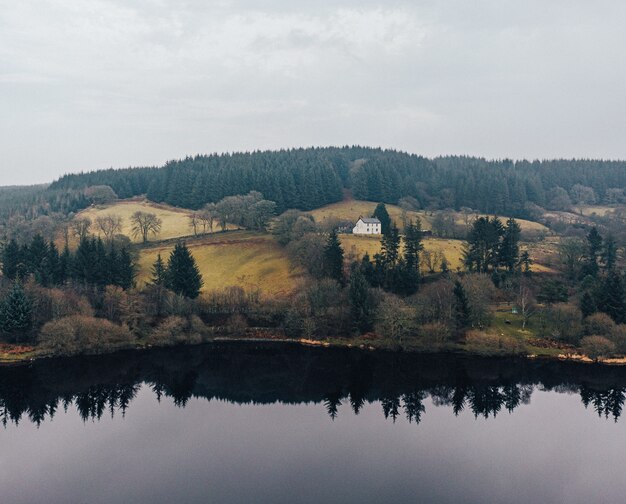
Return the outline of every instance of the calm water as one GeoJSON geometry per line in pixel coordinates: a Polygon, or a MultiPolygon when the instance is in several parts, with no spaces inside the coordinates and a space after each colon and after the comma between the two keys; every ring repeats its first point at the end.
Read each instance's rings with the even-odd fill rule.
{"type": "Polygon", "coordinates": [[[248,344],[198,347],[39,363],[28,368],[0,369],[0,460],[0,503],[386,503],[423,502],[486,503],[621,503],[626,499],[626,426],[620,417],[625,397],[626,369],[514,360],[485,360],[443,356],[419,356],[248,344]]]}

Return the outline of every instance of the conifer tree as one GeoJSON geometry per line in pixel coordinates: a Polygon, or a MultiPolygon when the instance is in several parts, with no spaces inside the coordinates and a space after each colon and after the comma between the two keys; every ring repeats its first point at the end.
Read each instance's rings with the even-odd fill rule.
{"type": "Polygon", "coordinates": [[[602,253],[602,259],[605,271],[612,271],[616,265],[617,257],[617,244],[615,239],[612,235],[608,235],[604,242],[602,253]]]}
{"type": "Polygon", "coordinates": [[[160,253],[159,253],[156,260],[151,268],[151,278],[150,283],[153,285],[161,286],[165,285],[167,277],[167,271],[163,260],[160,253]]]}
{"type": "Polygon", "coordinates": [[[349,292],[348,292],[352,317],[353,322],[357,331],[362,334],[371,330],[373,326],[375,311],[372,298],[369,292],[369,285],[367,280],[358,267],[353,269],[352,273],[350,277],[349,292]]]}
{"type": "Polygon", "coordinates": [[[391,230],[391,223],[392,225],[391,219],[384,203],[378,203],[373,213],[372,217],[377,218],[381,223],[381,231],[384,236],[391,230]]]}
{"type": "Polygon", "coordinates": [[[607,275],[603,282],[597,305],[599,310],[609,315],[616,323],[620,324],[626,322],[626,294],[623,281],[621,275],[615,271],[611,271],[607,275]]]}
{"type": "Polygon", "coordinates": [[[593,227],[587,236],[587,248],[586,261],[582,270],[583,276],[589,275],[595,278],[598,274],[599,268],[598,263],[598,259],[602,251],[602,246],[603,240],[596,227],[593,227]]]}
{"type": "Polygon", "coordinates": [[[595,302],[594,297],[586,290],[581,298],[580,307],[583,317],[587,317],[597,312],[597,306],[595,302]]]}
{"type": "Polygon", "coordinates": [[[334,229],[329,235],[323,254],[324,272],[325,276],[337,280],[342,286],[344,282],[343,269],[344,253],[336,231],[334,229]]]}
{"type": "Polygon", "coordinates": [[[2,270],[3,276],[11,280],[15,280],[18,274],[18,270],[20,262],[20,248],[15,239],[12,239],[4,248],[2,256],[2,270]]]}
{"type": "Polygon", "coordinates": [[[503,235],[502,241],[500,245],[499,254],[500,263],[511,273],[513,273],[518,263],[519,253],[519,241],[521,233],[521,228],[517,222],[512,218],[507,220],[503,235]]]}
{"type": "Polygon", "coordinates": [[[455,315],[457,328],[460,330],[467,328],[470,324],[470,310],[468,298],[464,288],[460,281],[456,279],[453,291],[455,298],[455,315]]]}
{"type": "Polygon", "coordinates": [[[183,296],[194,299],[198,296],[203,285],[203,280],[195,261],[189,250],[184,242],[178,242],[175,246],[168,259],[167,272],[167,287],[173,291],[183,296]]]}
{"type": "Polygon", "coordinates": [[[28,338],[28,333],[32,326],[32,304],[19,281],[15,281],[12,288],[5,299],[0,308],[0,327],[4,333],[8,334],[15,342],[25,342],[28,338]]]}
{"type": "Polygon", "coordinates": [[[135,284],[135,279],[136,273],[134,264],[131,256],[127,248],[123,247],[119,254],[119,260],[118,277],[116,283],[125,290],[133,288],[135,284]]]}

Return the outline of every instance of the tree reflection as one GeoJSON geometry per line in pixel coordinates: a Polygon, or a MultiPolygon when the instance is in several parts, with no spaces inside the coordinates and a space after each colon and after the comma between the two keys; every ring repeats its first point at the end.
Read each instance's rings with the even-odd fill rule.
{"type": "Polygon", "coordinates": [[[319,349],[272,345],[225,345],[221,347],[194,347],[37,363],[29,367],[0,368],[0,421],[5,426],[10,423],[17,425],[25,418],[38,426],[54,417],[58,410],[75,408],[83,421],[98,421],[106,414],[124,416],[143,385],[152,392],[158,401],[166,397],[179,407],[185,407],[192,398],[224,400],[240,404],[252,403],[265,404],[276,402],[291,404],[312,402],[322,405],[332,421],[345,412],[343,404],[357,414],[368,404],[379,403],[385,418],[395,422],[404,417],[410,423],[419,424],[427,413],[427,407],[447,407],[455,415],[470,414],[477,418],[492,419],[501,414],[511,414],[521,406],[529,403],[534,389],[579,395],[584,406],[595,411],[600,417],[620,419],[626,397],[626,369],[509,359],[472,359],[446,355],[379,354],[345,350],[319,349]]]}

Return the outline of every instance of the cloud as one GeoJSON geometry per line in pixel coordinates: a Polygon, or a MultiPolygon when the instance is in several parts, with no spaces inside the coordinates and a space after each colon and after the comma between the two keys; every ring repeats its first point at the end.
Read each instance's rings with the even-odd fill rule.
{"type": "Polygon", "coordinates": [[[514,2],[510,0],[385,2],[365,1],[183,1],[26,0],[4,4],[0,10],[0,118],[0,184],[48,181],[67,171],[159,163],[191,153],[306,145],[359,143],[394,147],[425,154],[468,153],[488,156],[531,157],[572,156],[626,157],[626,147],[618,134],[626,126],[623,112],[626,104],[621,88],[626,72],[621,49],[626,46],[626,35],[619,22],[626,13],[626,5],[607,1],[514,2]]]}

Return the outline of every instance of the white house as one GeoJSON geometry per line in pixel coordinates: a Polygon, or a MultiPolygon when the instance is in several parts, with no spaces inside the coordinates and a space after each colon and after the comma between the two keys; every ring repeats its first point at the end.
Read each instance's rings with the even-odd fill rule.
{"type": "Polygon", "coordinates": [[[364,235],[381,235],[381,223],[379,219],[375,218],[364,218],[360,217],[353,229],[353,234],[364,235]]]}

